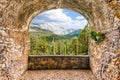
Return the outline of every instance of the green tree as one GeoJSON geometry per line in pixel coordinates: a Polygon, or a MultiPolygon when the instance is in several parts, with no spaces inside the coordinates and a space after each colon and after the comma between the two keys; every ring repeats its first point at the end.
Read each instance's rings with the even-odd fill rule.
{"type": "Polygon", "coordinates": [[[89,28],[90,27],[86,26],[85,27],[80,33],[80,35],[78,39],[79,43],[79,53],[81,53],[85,55],[89,54],[88,53],[88,42],[89,32],[89,28]]]}
{"type": "Polygon", "coordinates": [[[36,52],[36,42],[37,44],[36,39],[34,36],[30,36],[30,51],[31,55],[35,54],[36,52]]]}
{"type": "Polygon", "coordinates": [[[40,37],[37,41],[37,45],[36,43],[37,49],[37,53],[42,54],[46,54],[46,53],[48,49],[48,45],[49,47],[47,40],[46,42],[46,37],[40,37]]]}

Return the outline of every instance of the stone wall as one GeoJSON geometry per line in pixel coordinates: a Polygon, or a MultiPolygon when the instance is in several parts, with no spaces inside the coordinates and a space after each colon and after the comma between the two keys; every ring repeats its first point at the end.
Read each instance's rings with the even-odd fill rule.
{"type": "Polygon", "coordinates": [[[98,32],[106,33],[106,37],[104,41],[98,45],[94,43],[94,40],[89,39],[89,48],[90,62],[91,70],[98,80],[117,80],[120,75],[120,1],[118,0],[0,0],[0,80],[19,80],[19,79],[27,69],[27,63],[29,52],[29,34],[28,30],[29,28],[29,24],[33,17],[37,15],[37,14],[50,9],[54,9],[61,8],[70,9],[78,12],[84,15],[88,21],[91,28],[92,29],[98,32]]]}
{"type": "Polygon", "coordinates": [[[35,55],[37,56],[29,56],[28,61],[28,70],[40,70],[55,69],[53,70],[58,69],[70,69],[68,70],[73,69],[87,69],[85,70],[90,69],[89,58],[89,56],[41,56],[35,55]]]}

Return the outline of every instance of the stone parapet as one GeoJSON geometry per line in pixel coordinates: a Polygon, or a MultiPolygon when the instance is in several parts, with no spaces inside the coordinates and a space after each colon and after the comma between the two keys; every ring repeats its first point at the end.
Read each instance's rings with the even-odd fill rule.
{"type": "Polygon", "coordinates": [[[90,69],[89,56],[41,56],[35,55],[37,56],[29,56],[28,63],[28,69],[31,70],[35,70],[50,69],[90,69]]]}

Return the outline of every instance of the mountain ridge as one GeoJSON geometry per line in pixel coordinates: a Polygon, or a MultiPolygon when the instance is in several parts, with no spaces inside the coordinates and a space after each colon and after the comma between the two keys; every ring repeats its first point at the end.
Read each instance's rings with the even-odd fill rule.
{"type": "Polygon", "coordinates": [[[48,24],[50,23],[46,24],[42,24],[40,25],[36,23],[32,23],[30,26],[38,27],[39,28],[46,30],[48,30],[54,33],[54,34],[61,35],[65,35],[70,33],[74,31],[75,30],[77,29],[69,29],[59,26],[58,28],[58,25],[54,24],[48,24]]]}
{"type": "MultiPolygon", "coordinates": [[[[41,35],[47,36],[50,35],[57,35],[59,34],[56,34],[49,30],[43,29],[39,28],[41,27],[30,26],[29,31],[33,34],[37,34],[37,32],[42,34],[41,35]]],[[[60,33],[59,36],[65,36],[66,38],[77,37],[81,34],[80,33],[81,29],[77,29],[79,30],[75,30],[67,34],[62,35],[64,34],[60,35],[60,33]]]]}

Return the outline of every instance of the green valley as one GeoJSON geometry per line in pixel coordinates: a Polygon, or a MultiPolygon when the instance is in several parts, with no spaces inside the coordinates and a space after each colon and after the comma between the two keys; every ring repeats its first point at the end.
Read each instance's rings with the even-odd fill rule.
{"type": "Polygon", "coordinates": [[[63,35],[59,35],[52,33],[54,32],[48,31],[50,30],[41,29],[38,27],[30,27],[30,51],[31,55],[87,55],[88,53],[87,54],[88,48],[88,28],[87,26],[82,30],[76,30],[68,34],[63,35]]]}

